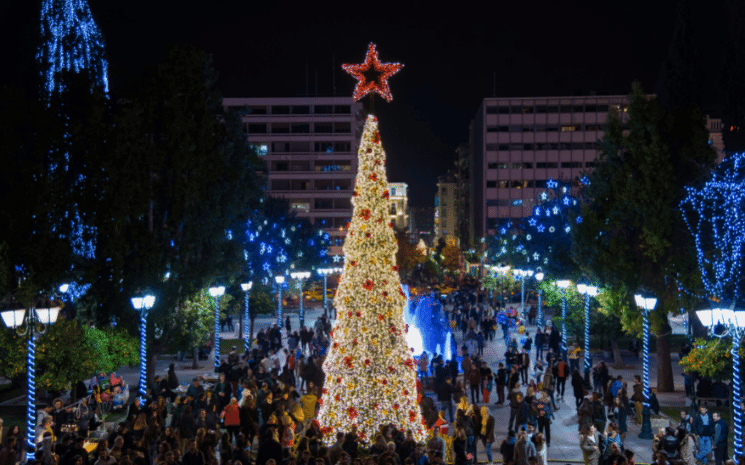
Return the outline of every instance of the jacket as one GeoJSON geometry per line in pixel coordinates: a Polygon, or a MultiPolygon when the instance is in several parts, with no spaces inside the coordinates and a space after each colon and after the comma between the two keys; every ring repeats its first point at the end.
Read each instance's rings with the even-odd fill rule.
{"type": "Polygon", "coordinates": [[[500,447],[500,452],[503,457],[503,462],[505,465],[514,460],[514,454],[516,441],[516,438],[512,436],[508,436],[502,443],[500,447]]]}
{"type": "Polygon", "coordinates": [[[469,375],[468,373],[469,379],[469,384],[472,386],[477,386],[481,384],[481,377],[480,370],[476,368],[471,368],[469,375]]]}
{"type": "Polygon", "coordinates": [[[710,437],[714,435],[714,421],[711,415],[707,413],[708,419],[708,425],[704,425],[704,423],[701,415],[699,413],[695,416],[692,429],[694,433],[699,436],[706,436],[710,437]]]}
{"type": "Polygon", "coordinates": [[[514,458],[516,465],[528,465],[528,458],[536,455],[536,451],[534,443],[526,438],[522,437],[517,441],[515,445],[514,458]]]}
{"type": "Polygon", "coordinates": [[[590,464],[592,463],[597,464],[600,457],[600,451],[599,446],[601,439],[600,434],[596,431],[594,435],[594,442],[588,437],[582,436],[580,444],[583,453],[583,457],[586,464],[590,464]]]}

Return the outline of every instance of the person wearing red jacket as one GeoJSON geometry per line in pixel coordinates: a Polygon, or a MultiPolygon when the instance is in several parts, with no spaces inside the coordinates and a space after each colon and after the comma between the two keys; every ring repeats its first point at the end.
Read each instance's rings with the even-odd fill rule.
{"type": "Polygon", "coordinates": [[[236,398],[232,397],[229,404],[224,409],[221,415],[224,421],[224,424],[228,432],[231,443],[237,439],[240,427],[240,408],[236,398]]]}

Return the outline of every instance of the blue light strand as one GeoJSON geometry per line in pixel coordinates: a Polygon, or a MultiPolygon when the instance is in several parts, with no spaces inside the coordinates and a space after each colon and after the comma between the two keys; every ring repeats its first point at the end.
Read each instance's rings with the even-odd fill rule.
{"type": "Polygon", "coordinates": [[[323,300],[324,316],[325,314],[326,316],[328,307],[327,306],[327,276],[324,272],[323,277],[323,281],[324,285],[323,290],[323,300]]]}
{"type": "Polygon", "coordinates": [[[244,353],[247,354],[249,353],[250,345],[249,324],[250,326],[249,303],[249,295],[250,289],[245,292],[245,308],[243,325],[244,343],[244,353]]]}
{"type": "Polygon", "coordinates": [[[214,340],[214,349],[215,353],[214,358],[214,364],[216,371],[220,366],[220,331],[221,329],[219,315],[219,296],[215,296],[215,305],[214,340]]]}
{"type": "Polygon", "coordinates": [[[736,336],[733,340],[731,352],[733,360],[733,403],[734,417],[734,457],[735,463],[738,463],[738,457],[743,454],[743,447],[742,440],[743,434],[742,419],[742,409],[740,408],[741,396],[740,357],[739,350],[742,333],[739,329],[735,331],[736,336]]]}
{"type": "Polygon", "coordinates": [[[35,331],[32,322],[29,329],[30,333],[27,349],[27,380],[28,384],[27,389],[27,434],[27,450],[26,457],[27,461],[31,461],[35,459],[34,455],[36,444],[35,438],[36,416],[36,396],[35,373],[35,331]]]}
{"type": "Polygon", "coordinates": [[[591,297],[588,291],[585,295],[584,322],[585,325],[584,330],[585,345],[584,354],[584,369],[585,373],[589,372],[590,368],[590,345],[589,340],[590,332],[589,328],[590,324],[590,314],[589,310],[591,297]]]}
{"type": "Polygon", "coordinates": [[[541,328],[543,327],[543,322],[542,301],[542,290],[539,286],[538,295],[538,303],[537,301],[538,308],[537,312],[538,320],[538,327],[541,328]]]}
{"type": "Polygon", "coordinates": [[[643,395],[644,399],[643,403],[644,407],[648,408],[650,404],[649,403],[649,329],[648,310],[643,308],[643,395]]]}
{"type": "Polygon", "coordinates": [[[41,43],[37,52],[36,59],[40,66],[44,90],[49,98],[53,93],[63,90],[57,76],[62,70],[77,73],[87,69],[97,86],[107,95],[109,90],[108,73],[108,63],[104,54],[105,44],[102,36],[92,16],[89,6],[85,0],[43,0],[41,11],[41,43]]]}
{"type": "Polygon", "coordinates": [[[146,334],[146,325],[147,313],[143,308],[140,315],[140,371],[139,386],[138,391],[144,406],[144,401],[146,397],[147,391],[147,357],[146,334]]]}
{"type": "Polygon", "coordinates": [[[522,318],[526,320],[527,320],[526,316],[525,307],[525,295],[524,288],[525,276],[524,273],[521,277],[521,310],[522,318]]]}
{"type": "Polygon", "coordinates": [[[277,326],[281,329],[283,325],[282,316],[282,284],[278,284],[278,308],[277,315],[278,321],[277,326]]]}
{"type": "Polygon", "coordinates": [[[567,348],[566,322],[566,294],[565,296],[566,290],[563,288],[561,288],[562,294],[562,333],[561,348],[562,356],[566,358],[567,348]]]}
{"type": "Polygon", "coordinates": [[[712,172],[710,180],[699,189],[691,187],[686,188],[688,195],[679,205],[685,222],[694,238],[701,278],[707,292],[712,296],[724,297],[731,286],[735,299],[739,292],[738,285],[743,256],[742,252],[745,245],[745,217],[741,214],[745,204],[745,173],[741,173],[745,160],[745,153],[731,155],[712,172]]]}

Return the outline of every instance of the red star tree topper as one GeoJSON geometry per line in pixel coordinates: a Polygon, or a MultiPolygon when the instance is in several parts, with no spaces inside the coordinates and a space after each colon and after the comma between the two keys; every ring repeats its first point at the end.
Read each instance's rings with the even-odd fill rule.
{"type": "Polygon", "coordinates": [[[403,68],[403,64],[397,63],[380,63],[375,43],[370,43],[368,49],[364,63],[358,64],[346,64],[342,65],[343,69],[357,79],[357,84],[354,91],[353,98],[358,101],[370,92],[376,92],[385,99],[390,102],[392,98],[388,82],[388,79],[403,68]]]}

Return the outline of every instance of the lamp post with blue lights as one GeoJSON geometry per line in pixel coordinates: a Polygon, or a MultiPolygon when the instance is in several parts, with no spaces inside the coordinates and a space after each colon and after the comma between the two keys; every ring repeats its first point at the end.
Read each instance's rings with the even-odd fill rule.
{"type": "Polygon", "coordinates": [[[642,309],[643,317],[643,397],[642,426],[641,431],[638,437],[642,439],[652,439],[653,435],[651,426],[649,396],[649,324],[648,313],[655,308],[657,301],[656,297],[650,297],[639,294],[634,295],[637,306],[642,309]]]}
{"type": "Polygon", "coordinates": [[[590,356],[589,329],[590,319],[589,315],[590,299],[598,295],[598,289],[597,287],[585,284],[577,284],[577,291],[585,296],[584,317],[584,357],[583,355],[584,362],[584,380],[585,386],[589,388],[591,386],[590,381],[590,367],[591,363],[590,356]]]}
{"type": "Polygon", "coordinates": [[[225,287],[216,285],[209,288],[209,293],[215,300],[215,311],[214,334],[214,365],[216,371],[220,366],[220,329],[221,331],[219,305],[220,297],[224,295],[225,287]]]}
{"type": "Polygon", "coordinates": [[[328,318],[327,289],[327,279],[328,275],[341,272],[343,268],[323,268],[317,270],[318,274],[322,276],[324,285],[323,288],[323,303],[324,315],[328,318]]]}
{"type": "Polygon", "coordinates": [[[28,335],[27,354],[27,401],[26,428],[27,447],[26,461],[34,460],[36,441],[35,442],[36,412],[35,371],[35,340],[41,335],[47,332],[50,325],[56,322],[60,309],[59,307],[52,307],[53,303],[48,299],[39,306],[33,306],[29,309],[18,309],[2,311],[1,315],[4,322],[7,327],[15,330],[21,336],[28,335]],[[23,324],[25,319],[25,328],[21,329],[23,324]]]}
{"type": "Polygon", "coordinates": [[[710,335],[720,338],[731,337],[732,341],[731,355],[733,362],[733,407],[734,417],[733,421],[734,433],[734,455],[733,460],[738,464],[738,457],[743,454],[743,446],[742,442],[743,432],[743,415],[741,407],[741,381],[739,348],[742,339],[745,334],[745,311],[732,308],[715,308],[710,310],[698,310],[696,313],[702,324],[708,328],[710,335]]]}
{"type": "Polygon", "coordinates": [[[532,270],[516,269],[515,268],[514,273],[521,278],[521,314],[523,319],[527,321],[527,316],[525,310],[525,285],[524,287],[526,277],[530,277],[534,274],[532,270]]]}
{"type": "Polygon", "coordinates": [[[275,277],[275,281],[277,285],[278,289],[278,301],[277,322],[278,328],[282,328],[283,324],[282,317],[282,286],[285,280],[284,276],[279,275],[275,277]]]}
{"type": "Polygon", "coordinates": [[[545,275],[541,270],[540,266],[535,275],[535,280],[539,283],[538,290],[537,313],[537,319],[536,323],[538,328],[543,328],[542,298],[542,290],[540,287],[540,282],[544,279],[545,275]]]}
{"type": "Polygon", "coordinates": [[[241,288],[245,294],[245,302],[244,311],[243,326],[244,348],[244,353],[247,354],[250,348],[250,343],[253,336],[253,329],[252,327],[249,335],[250,318],[249,307],[249,297],[250,291],[252,287],[252,281],[249,281],[241,284],[241,288]]]}
{"type": "Polygon", "coordinates": [[[560,280],[555,282],[556,286],[561,289],[562,301],[562,333],[560,349],[562,357],[566,358],[567,348],[566,321],[566,290],[572,283],[568,280],[560,280]]]}
{"type": "Polygon", "coordinates": [[[148,312],[154,305],[156,297],[148,293],[146,294],[139,294],[131,298],[131,302],[134,309],[140,313],[140,374],[138,391],[140,398],[143,403],[147,394],[147,361],[146,326],[148,312]]]}
{"type": "Polygon", "coordinates": [[[310,272],[304,271],[300,271],[296,272],[291,272],[291,278],[296,281],[296,285],[298,289],[299,297],[299,319],[300,327],[304,327],[304,321],[303,298],[303,290],[302,292],[303,281],[310,277],[310,272]]]}

